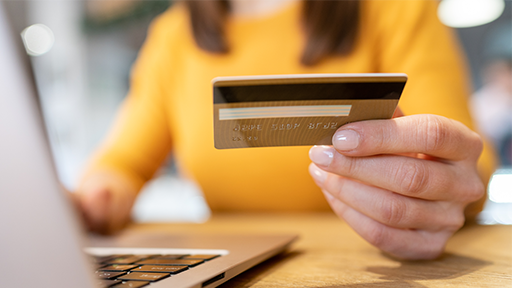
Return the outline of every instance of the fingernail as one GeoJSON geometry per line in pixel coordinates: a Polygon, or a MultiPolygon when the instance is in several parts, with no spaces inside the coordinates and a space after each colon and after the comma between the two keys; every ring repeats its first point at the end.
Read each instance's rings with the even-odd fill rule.
{"type": "Polygon", "coordinates": [[[352,150],[358,147],[359,143],[359,135],[356,131],[352,130],[341,130],[337,132],[336,132],[333,137],[333,146],[338,150],[347,151],[352,150]]]}
{"type": "Polygon", "coordinates": [[[316,164],[323,166],[329,166],[331,163],[333,159],[334,155],[334,150],[332,147],[328,146],[314,146],[310,149],[309,154],[309,156],[312,161],[316,164]]]}
{"type": "Polygon", "coordinates": [[[321,184],[322,183],[326,180],[327,176],[327,172],[326,172],[323,170],[322,170],[315,165],[311,164],[309,168],[310,172],[310,173],[315,180],[317,182],[321,184]]]}

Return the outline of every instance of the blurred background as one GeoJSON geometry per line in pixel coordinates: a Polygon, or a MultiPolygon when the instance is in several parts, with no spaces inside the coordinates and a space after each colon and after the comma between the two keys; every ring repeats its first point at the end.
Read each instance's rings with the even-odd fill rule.
{"type": "MultiPolygon", "coordinates": [[[[172,5],[173,0],[7,0],[7,5],[20,27],[26,28],[23,33],[25,45],[33,63],[57,168],[61,180],[68,189],[73,190],[76,186],[88,158],[106,134],[115,115],[116,110],[128,91],[130,69],[145,38],[147,29],[152,19],[172,5]]],[[[479,222],[485,224],[512,224],[512,2],[503,0],[441,0],[438,13],[442,22],[456,29],[470,64],[474,90],[471,101],[471,109],[480,132],[490,141],[500,156],[500,166],[491,180],[486,208],[480,215],[479,222]]],[[[171,157],[155,179],[146,185],[137,202],[133,214],[134,220],[140,222],[202,222],[208,219],[210,212],[199,189],[195,184],[180,176],[171,157]]]]}

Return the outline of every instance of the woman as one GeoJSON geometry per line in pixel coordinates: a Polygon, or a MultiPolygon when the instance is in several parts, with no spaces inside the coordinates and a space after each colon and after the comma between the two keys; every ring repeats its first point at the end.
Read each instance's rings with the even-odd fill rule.
{"type": "Polygon", "coordinates": [[[320,211],[331,208],[371,244],[394,256],[409,259],[432,259],[440,254],[450,236],[463,225],[466,213],[473,216],[480,206],[465,208],[484,197],[484,183],[493,168],[489,154],[476,166],[482,150],[481,138],[470,130],[471,120],[465,104],[468,91],[463,61],[452,33],[436,19],[436,1],[293,1],[237,0],[233,1],[189,1],[177,4],[155,21],[133,71],[131,89],[109,138],[93,160],[78,191],[85,217],[93,230],[107,232],[120,229],[127,220],[137,192],[153,174],[171,150],[174,154],[182,172],[200,184],[213,211],[320,211]],[[403,72],[410,77],[399,105],[406,116],[388,120],[353,123],[339,128],[333,139],[333,147],[293,147],[216,150],[213,144],[211,79],[218,76],[311,73],[362,73],[367,72],[403,72]]]}

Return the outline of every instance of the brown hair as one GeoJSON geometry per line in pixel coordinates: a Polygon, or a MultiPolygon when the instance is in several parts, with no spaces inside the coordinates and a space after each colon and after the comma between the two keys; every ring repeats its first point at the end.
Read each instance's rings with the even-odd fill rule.
{"type": "MultiPolygon", "coordinates": [[[[359,18],[359,0],[304,0],[302,14],[303,28],[307,39],[300,62],[308,66],[314,65],[327,56],[336,55],[348,55],[354,47],[357,34],[359,18]]],[[[192,29],[196,43],[202,49],[215,53],[227,53],[229,49],[226,38],[224,26],[230,11],[230,4],[228,0],[192,1],[185,1],[189,10],[192,29]]]]}

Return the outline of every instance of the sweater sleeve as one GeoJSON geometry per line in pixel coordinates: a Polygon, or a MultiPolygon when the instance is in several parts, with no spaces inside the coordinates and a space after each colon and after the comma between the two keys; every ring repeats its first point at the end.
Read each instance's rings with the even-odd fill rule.
{"type": "MultiPolygon", "coordinates": [[[[379,7],[389,15],[377,18],[382,19],[378,29],[379,48],[380,72],[399,72],[408,74],[409,79],[400,102],[400,106],[404,114],[434,114],[444,116],[461,122],[469,128],[475,130],[468,108],[468,100],[471,89],[463,52],[459,46],[455,32],[438,21],[437,12],[438,1],[400,1],[376,1],[388,7],[379,7]]],[[[485,147],[478,164],[482,180],[487,183],[495,167],[494,155],[489,145],[485,142],[485,147]]],[[[477,207],[468,208],[476,211],[480,209],[484,201],[480,201],[477,207]]],[[[383,13],[376,10],[374,13],[383,13]]]]}
{"type": "Polygon", "coordinates": [[[165,85],[170,85],[169,80],[165,82],[162,76],[163,63],[167,63],[170,51],[165,50],[165,42],[173,21],[172,11],[168,11],[154,21],[149,30],[148,37],[140,52],[137,60],[132,69],[129,94],[123,102],[108,137],[93,156],[86,170],[85,176],[103,170],[107,170],[128,179],[138,190],[151,178],[166,158],[171,149],[171,140],[166,105],[165,85]]]}

